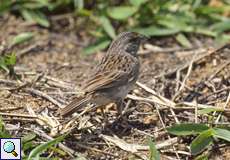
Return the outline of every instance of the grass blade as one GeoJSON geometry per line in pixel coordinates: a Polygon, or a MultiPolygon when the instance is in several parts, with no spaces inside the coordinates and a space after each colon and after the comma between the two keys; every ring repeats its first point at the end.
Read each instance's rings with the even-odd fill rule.
{"type": "Polygon", "coordinates": [[[225,129],[217,128],[213,128],[214,132],[213,131],[213,136],[227,141],[230,142],[230,131],[225,129]]]}
{"type": "Polygon", "coordinates": [[[23,32],[25,33],[21,33],[14,37],[12,41],[12,45],[16,45],[22,43],[26,41],[28,41],[33,38],[34,34],[31,32],[23,32]]]}
{"type": "Polygon", "coordinates": [[[28,159],[31,159],[39,157],[39,155],[53,145],[57,144],[62,141],[65,137],[67,135],[63,135],[59,137],[45,143],[39,145],[31,151],[28,157],[28,159]]]}
{"type": "Polygon", "coordinates": [[[213,136],[212,138],[213,133],[213,129],[208,129],[210,130],[207,130],[203,132],[193,140],[190,146],[191,151],[192,155],[196,155],[200,153],[210,145],[211,145],[213,141],[213,136]]]}
{"type": "Polygon", "coordinates": [[[209,127],[203,124],[197,124],[189,123],[187,124],[177,124],[168,128],[167,129],[167,130],[170,134],[182,136],[185,135],[191,135],[198,134],[204,131],[209,129],[209,127]]]}
{"type": "Polygon", "coordinates": [[[116,37],[115,31],[111,23],[107,17],[103,16],[101,16],[100,19],[100,21],[106,33],[113,39],[116,37]]]}
{"type": "Polygon", "coordinates": [[[83,53],[88,55],[96,52],[100,50],[104,49],[110,44],[111,40],[106,39],[103,39],[99,40],[94,44],[91,45],[85,48],[84,47],[83,53]]]}
{"type": "Polygon", "coordinates": [[[155,144],[151,139],[150,137],[148,142],[150,149],[150,156],[149,160],[160,160],[160,154],[158,150],[156,148],[155,144]]]}
{"type": "Polygon", "coordinates": [[[181,33],[176,36],[176,40],[183,46],[187,48],[191,48],[192,46],[190,42],[186,37],[184,34],[181,33]]]}
{"type": "Polygon", "coordinates": [[[131,16],[136,12],[137,12],[138,8],[129,6],[122,6],[118,7],[112,7],[107,9],[107,13],[110,17],[115,19],[118,20],[122,20],[126,19],[131,16]]]}

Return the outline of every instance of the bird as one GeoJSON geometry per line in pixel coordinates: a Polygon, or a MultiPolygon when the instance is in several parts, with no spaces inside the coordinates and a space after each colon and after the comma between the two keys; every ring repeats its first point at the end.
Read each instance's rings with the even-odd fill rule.
{"type": "Polygon", "coordinates": [[[103,106],[110,103],[115,103],[117,107],[118,114],[122,114],[123,106],[124,102],[123,101],[126,96],[133,88],[138,78],[140,71],[140,64],[137,53],[141,44],[143,44],[147,39],[147,37],[139,33],[128,31],[119,34],[111,43],[107,51],[98,64],[92,71],[92,73],[86,81],[82,88],[83,94],[82,98],[76,98],[66,106],[60,110],[60,114],[63,116],[67,116],[81,109],[87,105],[87,104],[92,103],[98,106],[103,106]]]}

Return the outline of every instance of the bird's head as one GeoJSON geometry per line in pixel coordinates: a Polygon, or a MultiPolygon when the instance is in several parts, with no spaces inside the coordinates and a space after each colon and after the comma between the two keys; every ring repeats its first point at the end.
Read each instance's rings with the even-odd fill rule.
{"type": "Polygon", "coordinates": [[[138,55],[137,54],[137,52],[141,43],[145,42],[147,39],[147,37],[141,34],[134,32],[121,32],[117,37],[111,44],[108,51],[110,53],[117,53],[121,51],[125,51],[130,54],[134,56],[138,55]]]}

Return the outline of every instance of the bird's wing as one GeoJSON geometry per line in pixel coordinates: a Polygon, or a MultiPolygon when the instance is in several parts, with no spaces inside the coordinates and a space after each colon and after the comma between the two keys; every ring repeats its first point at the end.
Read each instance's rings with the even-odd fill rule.
{"type": "Polygon", "coordinates": [[[116,87],[127,84],[133,77],[132,71],[134,66],[137,62],[138,61],[129,55],[125,53],[121,55],[117,54],[106,55],[102,60],[102,61],[97,68],[98,68],[95,74],[86,82],[85,87],[82,89],[86,92],[92,92],[98,90],[114,87],[116,87]]]}
{"type": "Polygon", "coordinates": [[[107,72],[99,73],[97,74],[88,81],[87,82],[85,85],[86,86],[82,89],[86,92],[92,92],[98,90],[100,90],[113,87],[119,86],[126,83],[128,80],[128,76],[127,72],[121,71],[111,71],[113,72],[105,71],[107,72]]]}

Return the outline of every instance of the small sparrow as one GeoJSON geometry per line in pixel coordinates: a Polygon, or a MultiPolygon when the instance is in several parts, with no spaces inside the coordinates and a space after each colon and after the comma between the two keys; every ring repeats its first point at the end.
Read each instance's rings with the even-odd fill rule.
{"type": "Polygon", "coordinates": [[[121,115],[123,107],[123,100],[129,92],[129,91],[133,89],[134,85],[138,78],[140,65],[139,60],[137,56],[137,52],[141,43],[145,41],[147,38],[139,33],[131,32],[124,32],[119,34],[115,40],[111,44],[107,52],[92,73],[93,73],[86,82],[82,89],[84,93],[83,98],[76,98],[69,104],[65,108],[61,109],[61,115],[64,116],[71,114],[76,111],[87,105],[88,103],[92,103],[98,106],[102,106],[111,103],[116,103],[119,115],[120,113],[121,115]]]}

